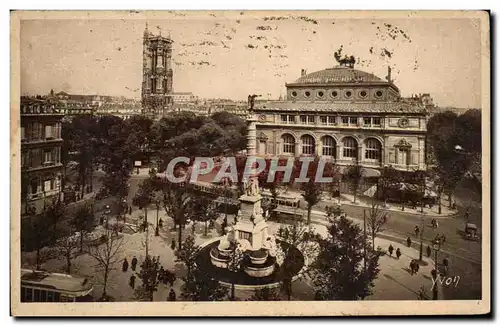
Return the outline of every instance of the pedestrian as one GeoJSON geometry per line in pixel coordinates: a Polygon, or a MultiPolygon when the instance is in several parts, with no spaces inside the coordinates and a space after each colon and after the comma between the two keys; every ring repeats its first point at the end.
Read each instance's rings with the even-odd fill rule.
{"type": "Polygon", "coordinates": [[[394,248],[391,243],[388,249],[390,255],[392,258],[393,250],[394,252],[394,248]]]}
{"type": "Polygon", "coordinates": [[[131,267],[132,271],[134,271],[135,272],[138,261],[136,257],[137,256],[134,256],[131,262],[131,267]]]}
{"type": "Polygon", "coordinates": [[[399,248],[398,249],[397,247],[396,252],[397,259],[399,259],[401,255],[401,252],[399,248]]]}
{"type": "Polygon", "coordinates": [[[469,208],[467,208],[464,215],[464,219],[467,223],[468,222],[469,216],[469,208]]]}
{"type": "Polygon", "coordinates": [[[414,273],[415,268],[414,265],[415,261],[413,260],[412,259],[409,265],[410,273],[412,276],[414,273]]]}
{"type": "Polygon", "coordinates": [[[171,244],[171,249],[174,250],[175,250],[176,246],[176,242],[175,239],[172,239],[171,244]]]}
{"type": "Polygon", "coordinates": [[[125,258],[122,265],[122,270],[123,272],[127,272],[129,265],[129,264],[126,258],[125,258]]]}
{"type": "Polygon", "coordinates": [[[444,244],[446,240],[446,238],[443,234],[441,237],[441,243],[444,244]]]}
{"type": "Polygon", "coordinates": [[[169,301],[176,301],[176,294],[173,288],[172,287],[169,293],[168,300],[169,301]]]}
{"type": "Polygon", "coordinates": [[[130,277],[129,282],[130,287],[133,289],[135,288],[135,280],[136,278],[134,274],[133,273],[130,277]]]}
{"type": "Polygon", "coordinates": [[[410,247],[411,247],[411,244],[412,242],[410,237],[408,237],[407,240],[407,246],[410,247]]]}
{"type": "Polygon", "coordinates": [[[435,218],[433,218],[431,222],[431,224],[433,228],[437,228],[437,222],[435,218]]]}
{"type": "Polygon", "coordinates": [[[417,274],[419,270],[419,265],[417,261],[415,261],[415,266],[414,264],[415,268],[415,274],[417,274]]]}
{"type": "Polygon", "coordinates": [[[427,246],[426,251],[427,252],[427,256],[430,257],[431,255],[431,248],[428,244],[427,246]]]}
{"type": "Polygon", "coordinates": [[[159,222],[158,224],[161,229],[163,226],[163,221],[160,217],[159,222]]]}
{"type": "Polygon", "coordinates": [[[132,208],[133,207],[129,206],[129,215],[133,214],[132,213],[132,208]]]}
{"type": "Polygon", "coordinates": [[[419,235],[419,231],[420,231],[418,226],[415,226],[414,231],[417,238],[419,235]]]}
{"type": "Polygon", "coordinates": [[[195,233],[196,227],[194,221],[193,221],[191,225],[191,230],[193,236],[195,233]]]}
{"type": "Polygon", "coordinates": [[[446,258],[444,258],[443,261],[443,266],[444,266],[448,267],[449,265],[449,260],[446,258]]]}

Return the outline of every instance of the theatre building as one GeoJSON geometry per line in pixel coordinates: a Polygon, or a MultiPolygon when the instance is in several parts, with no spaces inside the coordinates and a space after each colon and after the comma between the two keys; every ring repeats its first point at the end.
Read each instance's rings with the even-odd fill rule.
{"type": "Polygon", "coordinates": [[[426,169],[425,154],[425,141],[427,114],[425,107],[417,103],[404,101],[397,86],[392,82],[389,69],[386,81],[370,73],[355,69],[352,62],[308,74],[303,70],[300,78],[293,82],[286,84],[287,93],[286,100],[255,104],[254,109],[257,119],[258,154],[263,155],[294,156],[311,155],[325,156],[333,159],[339,166],[358,164],[374,172],[385,166],[390,166],[402,170],[426,169]]]}

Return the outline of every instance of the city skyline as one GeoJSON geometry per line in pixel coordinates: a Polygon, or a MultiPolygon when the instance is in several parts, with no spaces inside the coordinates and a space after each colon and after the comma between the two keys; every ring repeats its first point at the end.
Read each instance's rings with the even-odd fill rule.
{"type": "Polygon", "coordinates": [[[173,50],[174,92],[191,92],[203,98],[226,98],[243,101],[249,93],[261,94],[265,97],[276,98],[284,94],[285,83],[290,83],[299,78],[301,69],[306,69],[308,73],[335,66],[334,52],[342,45],[344,54],[353,55],[358,60],[354,68],[372,73],[383,79],[387,74],[387,67],[392,66],[392,78],[404,97],[429,92],[439,106],[481,107],[480,38],[479,21],[471,19],[378,19],[370,20],[328,19],[326,12],[223,12],[173,12],[160,19],[69,20],[26,20],[21,23],[21,94],[47,94],[50,90],[81,94],[96,94],[139,98],[142,78],[142,36],[147,23],[151,32],[171,36],[174,42],[173,50]]]}

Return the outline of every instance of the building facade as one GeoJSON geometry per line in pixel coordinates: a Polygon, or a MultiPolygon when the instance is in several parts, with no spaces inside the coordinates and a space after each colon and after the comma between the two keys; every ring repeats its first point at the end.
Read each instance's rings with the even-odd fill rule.
{"type": "Polygon", "coordinates": [[[172,52],[172,40],[168,37],[156,36],[149,32],[146,26],[143,38],[143,70],[142,93],[142,113],[153,118],[157,118],[163,116],[165,110],[173,104],[172,94],[173,90],[173,74],[171,62],[172,52]]]}
{"type": "Polygon", "coordinates": [[[389,71],[386,81],[370,73],[354,69],[354,63],[349,63],[307,74],[302,69],[302,76],[293,83],[286,84],[287,92],[286,100],[255,104],[254,110],[258,118],[258,153],[262,155],[282,155],[287,156],[316,155],[329,157],[341,166],[357,164],[376,171],[385,166],[391,166],[397,169],[406,170],[426,169],[425,154],[425,139],[427,120],[427,112],[424,106],[417,103],[402,101],[399,89],[393,84],[389,71]]]}
{"type": "Polygon", "coordinates": [[[55,109],[55,104],[45,100],[31,99],[21,99],[21,187],[22,197],[24,204],[39,200],[44,200],[51,198],[56,198],[60,195],[63,166],[61,162],[61,147],[63,142],[61,135],[62,119],[64,114],[55,109]]]}
{"type": "Polygon", "coordinates": [[[189,103],[194,103],[198,101],[198,97],[196,96],[191,92],[175,92],[171,94],[171,98],[172,97],[174,103],[180,103],[178,104],[189,103]]]}

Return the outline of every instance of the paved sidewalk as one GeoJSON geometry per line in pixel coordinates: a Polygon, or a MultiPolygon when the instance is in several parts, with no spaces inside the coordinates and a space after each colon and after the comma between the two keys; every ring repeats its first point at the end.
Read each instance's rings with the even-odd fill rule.
{"type": "MultiPolygon", "coordinates": [[[[439,214],[438,207],[439,206],[435,205],[431,208],[425,207],[423,211],[425,216],[431,216],[436,219],[443,218],[447,218],[455,215],[459,212],[457,210],[453,210],[449,208],[443,202],[441,214],[439,214]]],[[[421,207],[411,208],[406,205],[403,212],[401,204],[387,203],[385,208],[383,202],[380,208],[384,210],[389,211],[397,212],[402,214],[421,215],[421,207]]],[[[341,194],[341,204],[346,205],[362,207],[371,208],[372,204],[368,201],[363,198],[356,198],[356,203],[354,203],[354,196],[347,194],[341,194]]],[[[332,199],[334,200],[324,200],[334,203],[338,203],[338,200],[332,199]]]]}

